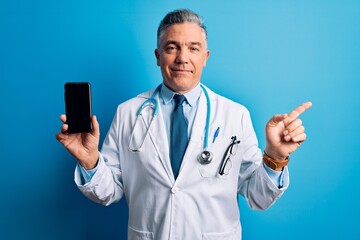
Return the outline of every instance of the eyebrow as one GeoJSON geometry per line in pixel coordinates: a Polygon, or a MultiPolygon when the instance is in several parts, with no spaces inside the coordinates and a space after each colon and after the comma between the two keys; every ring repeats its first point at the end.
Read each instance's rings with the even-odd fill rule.
{"type": "MultiPolygon", "coordinates": [[[[166,41],[164,45],[165,46],[172,44],[177,45],[179,45],[179,42],[174,40],[168,40],[170,41],[166,41]]],[[[192,42],[188,42],[190,43],[185,45],[195,45],[201,47],[202,47],[202,44],[199,42],[196,41],[192,42]]]]}

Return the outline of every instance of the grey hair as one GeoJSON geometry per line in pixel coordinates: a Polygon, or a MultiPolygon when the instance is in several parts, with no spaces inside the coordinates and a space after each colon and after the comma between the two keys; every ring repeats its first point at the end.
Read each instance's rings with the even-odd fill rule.
{"type": "Polygon", "coordinates": [[[194,23],[198,25],[203,31],[204,32],[206,41],[207,41],[207,31],[206,27],[203,22],[202,17],[201,17],[196,13],[188,9],[178,9],[168,13],[162,20],[159,25],[157,32],[157,43],[159,46],[159,40],[161,36],[167,28],[175,24],[177,24],[187,22],[194,23]]]}

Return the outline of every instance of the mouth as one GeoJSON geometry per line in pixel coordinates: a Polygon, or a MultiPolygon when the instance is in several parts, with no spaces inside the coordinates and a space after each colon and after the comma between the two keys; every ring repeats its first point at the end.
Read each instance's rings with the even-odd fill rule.
{"type": "Polygon", "coordinates": [[[193,70],[184,69],[178,68],[171,68],[171,71],[175,73],[193,73],[193,70]]]}

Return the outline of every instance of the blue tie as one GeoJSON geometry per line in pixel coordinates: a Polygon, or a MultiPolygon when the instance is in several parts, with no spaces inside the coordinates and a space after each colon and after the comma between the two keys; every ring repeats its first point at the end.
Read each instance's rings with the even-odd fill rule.
{"type": "Polygon", "coordinates": [[[188,129],[186,120],[184,116],[182,104],[186,99],[183,95],[176,94],[173,98],[175,102],[175,108],[172,115],[171,136],[170,153],[171,164],[173,172],[175,178],[177,178],[182,160],[188,143],[188,129]]]}

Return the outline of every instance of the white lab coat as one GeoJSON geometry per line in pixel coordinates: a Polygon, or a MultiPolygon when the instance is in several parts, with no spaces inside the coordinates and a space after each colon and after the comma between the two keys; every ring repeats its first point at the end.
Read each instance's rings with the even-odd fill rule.
{"type": "MultiPolygon", "coordinates": [[[[147,136],[141,152],[132,152],[128,150],[130,138],[136,118],[136,113],[142,103],[152,95],[153,89],[119,105],[111,126],[103,144],[97,171],[89,183],[82,185],[79,168],[75,170],[75,181],[80,190],[88,197],[96,202],[107,205],[120,200],[124,193],[129,207],[128,232],[128,239],[176,239],[180,240],[213,239],[241,239],[240,215],[237,200],[237,193],[243,195],[251,208],[256,209],[266,209],[280,197],[288,185],[288,173],[286,167],[285,176],[285,185],[282,189],[278,189],[268,176],[262,164],[262,154],[255,135],[248,110],[243,106],[214,93],[207,88],[211,101],[211,115],[209,139],[209,150],[213,152],[215,158],[209,165],[201,165],[196,158],[203,148],[207,104],[204,92],[201,95],[191,135],[178,177],[175,181],[172,171],[169,156],[169,146],[160,107],[158,115],[154,120],[147,136]],[[236,135],[240,142],[236,155],[231,157],[232,165],[229,175],[219,176],[218,170],[224,154],[231,141],[231,137],[236,135]],[[212,143],[214,132],[220,127],[219,137],[212,143]]],[[[135,130],[134,140],[137,144],[143,140],[144,133],[152,117],[152,110],[148,108],[142,112],[142,116],[135,130]]]]}

